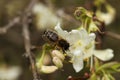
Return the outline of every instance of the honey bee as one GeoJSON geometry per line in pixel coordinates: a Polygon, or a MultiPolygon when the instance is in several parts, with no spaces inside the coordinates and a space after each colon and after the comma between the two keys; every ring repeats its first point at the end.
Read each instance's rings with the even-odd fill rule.
{"type": "Polygon", "coordinates": [[[58,47],[62,48],[63,51],[68,50],[70,45],[69,44],[67,41],[58,36],[59,35],[55,32],[50,30],[46,30],[43,35],[43,37],[45,37],[51,42],[55,43],[58,47]]]}

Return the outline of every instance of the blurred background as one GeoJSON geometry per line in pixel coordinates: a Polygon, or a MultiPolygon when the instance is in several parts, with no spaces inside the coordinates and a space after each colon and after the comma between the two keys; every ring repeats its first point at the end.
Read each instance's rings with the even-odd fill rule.
{"type": "MultiPolygon", "coordinates": [[[[53,28],[59,20],[61,22],[64,29],[70,30],[79,26],[80,24],[80,22],[75,19],[73,14],[77,6],[78,7],[83,6],[89,8],[91,8],[92,2],[92,0],[39,0],[39,3],[38,3],[34,6],[32,10],[33,14],[29,16],[30,20],[29,26],[30,34],[31,44],[37,46],[41,46],[44,42],[44,41],[41,36],[42,35],[44,30],[48,28],[54,29],[53,28]]],[[[6,80],[31,80],[33,79],[31,70],[30,69],[29,61],[22,55],[25,53],[23,36],[21,23],[17,23],[19,24],[16,24],[12,27],[8,29],[6,33],[2,34],[0,33],[0,80],[4,80],[1,77],[8,77],[8,79],[6,80]]],[[[21,16],[23,11],[30,2],[30,0],[0,0],[0,28],[4,27],[17,16],[21,16]]],[[[76,76],[83,75],[79,73],[76,74],[73,69],[71,65],[72,64],[65,64],[63,69],[51,74],[41,74],[41,78],[44,80],[66,80],[69,75],[76,76]]],[[[106,30],[109,31],[120,34],[120,1],[118,0],[107,0],[107,2],[113,6],[116,10],[116,15],[114,21],[110,24],[106,26],[106,30]]],[[[103,48],[110,48],[114,50],[115,57],[111,60],[120,62],[120,40],[113,38],[109,36],[105,36],[103,42],[103,48]]],[[[116,73],[118,74],[114,74],[115,78],[118,80],[120,79],[120,73],[116,73]]],[[[34,54],[36,55],[39,53],[35,51],[34,50],[34,54]]]]}

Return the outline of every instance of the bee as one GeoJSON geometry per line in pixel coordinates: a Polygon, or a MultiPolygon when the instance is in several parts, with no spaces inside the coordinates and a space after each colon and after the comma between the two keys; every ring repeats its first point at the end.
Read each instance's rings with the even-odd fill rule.
{"type": "Polygon", "coordinates": [[[61,36],[60,38],[56,32],[50,30],[46,30],[43,35],[43,37],[45,37],[51,42],[55,43],[58,47],[62,48],[63,51],[68,50],[70,45],[69,44],[65,39],[62,39],[61,36]]]}

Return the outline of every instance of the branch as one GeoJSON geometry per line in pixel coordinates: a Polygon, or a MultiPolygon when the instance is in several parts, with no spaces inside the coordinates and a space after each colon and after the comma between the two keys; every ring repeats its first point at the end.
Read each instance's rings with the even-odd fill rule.
{"type": "Polygon", "coordinates": [[[105,35],[106,35],[116,39],[120,40],[120,34],[117,34],[113,32],[107,31],[106,30],[105,35]]]}
{"type": "MultiPolygon", "coordinates": [[[[5,26],[4,27],[0,27],[0,34],[4,34],[8,31],[7,30],[11,28],[16,24],[20,22],[21,16],[18,16],[16,17],[12,20],[5,26]]],[[[29,12],[31,11],[32,7],[36,2],[38,0],[31,0],[31,2],[27,8],[26,8],[24,12],[30,15],[29,12]]],[[[23,12],[23,14],[24,14],[24,13],[23,12]]]]}
{"type": "MultiPolygon", "coordinates": [[[[39,80],[36,66],[35,65],[35,61],[32,55],[30,50],[32,49],[30,49],[31,47],[29,33],[28,26],[25,22],[23,25],[23,33],[25,46],[26,54],[29,58],[30,61],[33,74],[34,80],[39,80]]],[[[25,21],[27,19],[25,18],[22,20],[25,21]]]]}
{"type": "Polygon", "coordinates": [[[0,34],[3,34],[7,32],[7,30],[14,26],[16,24],[20,22],[20,16],[18,16],[16,17],[5,26],[0,28],[0,34]]]}
{"type": "Polygon", "coordinates": [[[22,16],[18,16],[16,17],[5,26],[1,28],[0,29],[0,34],[3,34],[7,32],[7,30],[14,26],[16,23],[20,23],[20,22],[22,19],[23,31],[24,42],[25,46],[26,54],[28,57],[30,61],[31,66],[34,79],[35,80],[40,80],[40,79],[38,75],[37,69],[35,65],[35,60],[32,55],[31,53],[31,49],[29,48],[31,48],[30,37],[29,33],[28,20],[29,22],[28,17],[31,13],[32,8],[37,1],[38,0],[31,0],[30,3],[23,13],[22,16]]]}
{"type": "Polygon", "coordinates": [[[38,0],[31,0],[30,4],[28,6],[25,10],[22,20],[23,28],[23,32],[24,42],[25,46],[26,54],[28,57],[30,61],[31,66],[34,79],[35,80],[40,80],[38,74],[37,69],[35,65],[35,60],[32,55],[31,51],[31,47],[30,36],[28,22],[28,17],[30,13],[31,15],[31,9],[37,1],[38,0]]]}

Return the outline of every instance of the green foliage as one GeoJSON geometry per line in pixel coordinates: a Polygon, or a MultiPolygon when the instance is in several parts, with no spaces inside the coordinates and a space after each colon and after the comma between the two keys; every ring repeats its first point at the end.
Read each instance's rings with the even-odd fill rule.
{"type": "Polygon", "coordinates": [[[115,79],[112,75],[112,73],[120,72],[120,63],[116,62],[111,62],[103,64],[100,64],[98,60],[96,58],[95,67],[95,72],[91,74],[90,80],[100,80],[98,79],[103,80],[115,80],[115,79]]]}
{"type": "Polygon", "coordinates": [[[82,7],[78,7],[75,11],[74,16],[75,14],[76,19],[80,20],[81,22],[81,27],[84,27],[88,32],[88,33],[97,31],[98,30],[99,30],[97,26],[95,21],[93,21],[93,13],[90,11],[89,11],[82,7]]]}

